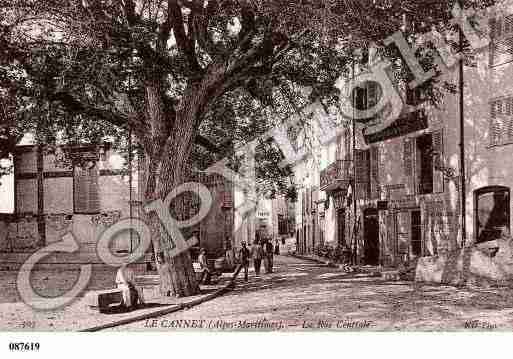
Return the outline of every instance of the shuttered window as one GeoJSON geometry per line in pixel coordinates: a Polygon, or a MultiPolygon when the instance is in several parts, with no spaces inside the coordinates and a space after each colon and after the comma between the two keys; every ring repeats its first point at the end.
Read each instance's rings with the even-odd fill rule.
{"type": "Polygon", "coordinates": [[[508,62],[513,61],[513,14],[505,17],[493,19],[490,22],[490,35],[491,39],[490,46],[490,66],[497,66],[508,62]]]}
{"type": "Polygon", "coordinates": [[[227,186],[224,186],[222,199],[223,201],[223,208],[228,209],[232,208],[233,206],[233,200],[232,191],[230,186],[226,185],[227,186]]]}
{"type": "Polygon", "coordinates": [[[353,91],[353,95],[354,107],[359,110],[365,110],[372,109],[379,101],[382,95],[382,91],[379,83],[372,81],[367,81],[360,86],[362,87],[356,87],[353,91]]]}
{"type": "Polygon", "coordinates": [[[442,130],[437,130],[432,133],[433,159],[433,193],[440,193],[444,192],[444,178],[442,170],[444,162],[443,155],[443,134],[442,130]]]}
{"type": "Polygon", "coordinates": [[[443,130],[437,130],[430,133],[414,138],[405,138],[403,144],[403,164],[404,176],[407,192],[410,195],[417,194],[440,193],[444,192],[443,159],[443,130]]]}
{"type": "Polygon", "coordinates": [[[378,102],[381,97],[381,90],[380,85],[376,82],[371,81],[367,82],[367,101],[368,109],[372,109],[373,107],[377,105],[378,102]]]}
{"type": "Polygon", "coordinates": [[[74,212],[84,214],[94,214],[100,212],[99,185],[98,186],[99,174],[99,169],[96,162],[89,161],[79,166],[75,166],[74,171],[74,212]]]}
{"type": "Polygon", "coordinates": [[[380,192],[379,169],[379,147],[372,147],[370,150],[370,190],[372,199],[379,199],[380,192]]]}
{"type": "Polygon", "coordinates": [[[403,165],[405,181],[407,192],[409,194],[414,194],[415,181],[414,178],[414,149],[415,151],[414,145],[415,141],[411,138],[405,138],[403,144],[403,165]]]}
{"type": "Polygon", "coordinates": [[[434,167],[433,150],[433,140],[431,134],[426,134],[415,138],[416,145],[415,148],[416,152],[415,177],[415,181],[417,185],[417,193],[424,194],[433,193],[433,185],[434,175],[433,171],[434,167]]]}
{"type": "Polygon", "coordinates": [[[364,199],[369,197],[369,192],[370,188],[369,184],[370,158],[370,151],[366,150],[355,150],[355,172],[356,177],[355,186],[355,190],[356,198],[364,199]]]}
{"type": "Polygon", "coordinates": [[[490,145],[493,146],[509,144],[513,143],[513,96],[502,98],[493,100],[490,105],[490,113],[489,131],[490,145]]]}

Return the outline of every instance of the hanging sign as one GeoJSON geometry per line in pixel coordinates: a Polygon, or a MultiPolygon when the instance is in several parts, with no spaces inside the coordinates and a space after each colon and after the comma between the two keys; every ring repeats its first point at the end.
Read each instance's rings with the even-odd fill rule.
{"type": "Polygon", "coordinates": [[[344,208],[345,206],[346,191],[340,191],[336,193],[335,193],[333,197],[334,201],[335,208],[338,209],[344,208]]]}

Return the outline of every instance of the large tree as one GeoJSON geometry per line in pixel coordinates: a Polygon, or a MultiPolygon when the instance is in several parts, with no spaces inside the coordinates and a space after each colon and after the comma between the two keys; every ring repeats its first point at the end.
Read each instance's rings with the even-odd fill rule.
{"type": "MultiPolygon", "coordinates": [[[[0,0],[0,80],[10,99],[2,102],[4,130],[0,135],[4,157],[24,132],[32,131],[41,142],[52,143],[58,138],[72,142],[97,140],[105,136],[124,138],[128,128],[132,131],[145,158],[144,201],[162,198],[185,180],[192,154],[213,160],[212,152],[225,153],[234,143],[243,142],[279,123],[313,99],[337,100],[336,79],[348,71],[354,48],[380,41],[402,27],[405,13],[418,24],[448,24],[452,1],[418,0],[328,0],[324,1],[242,0],[0,0]],[[304,87],[312,89],[306,97],[304,87]]],[[[174,258],[165,254],[166,274],[159,268],[164,288],[177,295],[190,295],[197,292],[189,253],[184,253],[174,258]]],[[[154,215],[150,220],[153,227],[155,248],[159,248],[160,240],[167,235],[154,215]]],[[[281,157],[272,144],[265,142],[260,146],[267,159],[281,157]]],[[[261,173],[276,177],[284,174],[268,163],[261,173]]],[[[465,1],[467,7],[479,5],[483,1],[465,1]]]]}

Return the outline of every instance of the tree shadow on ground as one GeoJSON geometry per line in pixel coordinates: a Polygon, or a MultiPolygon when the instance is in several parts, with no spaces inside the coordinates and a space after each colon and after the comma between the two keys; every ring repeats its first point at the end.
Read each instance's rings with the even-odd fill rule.
{"type": "Polygon", "coordinates": [[[150,309],[168,306],[168,304],[154,303],[147,303],[143,304],[139,304],[136,308],[132,309],[127,309],[126,307],[122,306],[115,306],[104,309],[100,311],[98,311],[102,314],[122,314],[132,312],[136,312],[142,310],[150,309]]]}

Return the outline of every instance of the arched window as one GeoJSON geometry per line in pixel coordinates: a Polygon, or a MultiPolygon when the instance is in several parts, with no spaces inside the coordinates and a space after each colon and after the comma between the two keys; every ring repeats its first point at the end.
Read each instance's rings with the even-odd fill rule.
{"type": "Polygon", "coordinates": [[[490,186],[479,189],[474,192],[475,208],[475,223],[476,243],[479,243],[494,240],[500,237],[503,232],[509,233],[510,229],[510,188],[501,186],[490,186]]]}

